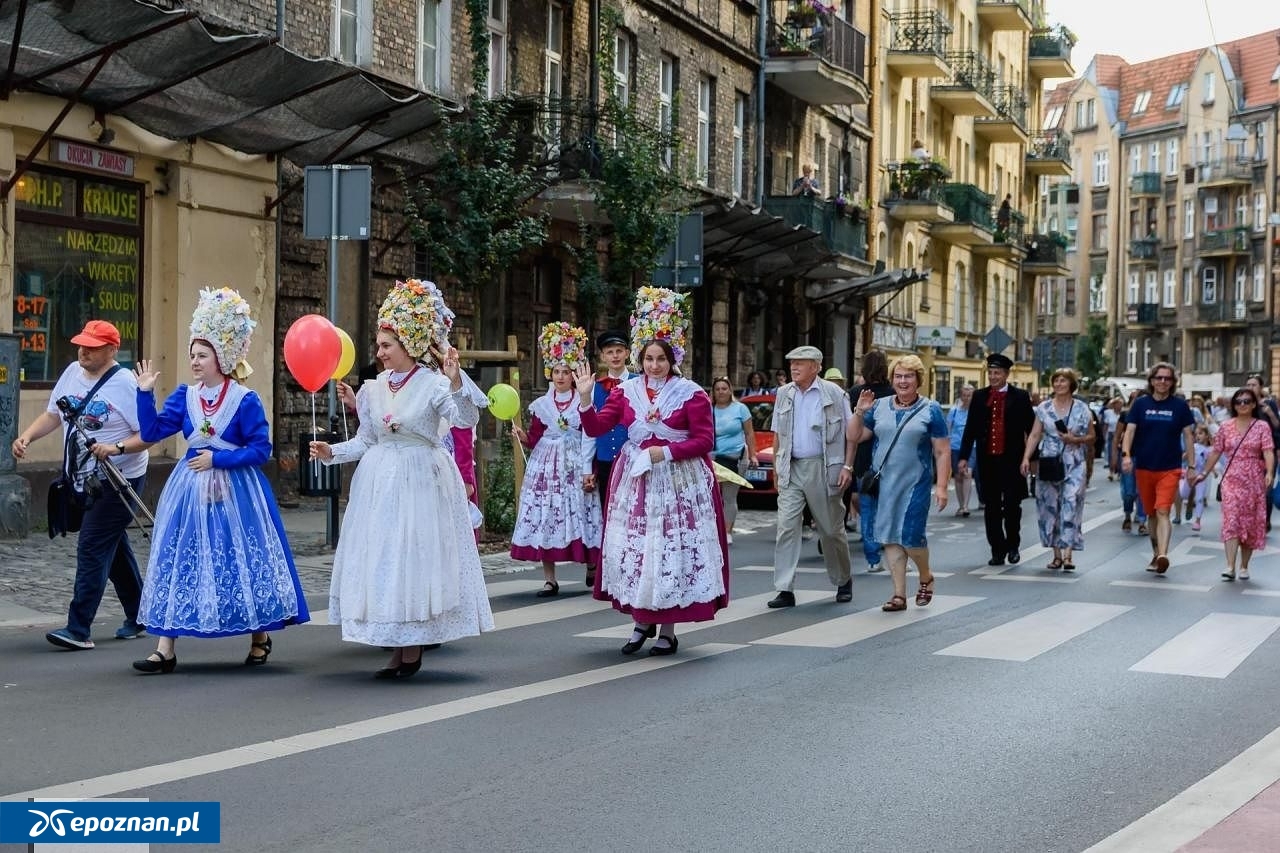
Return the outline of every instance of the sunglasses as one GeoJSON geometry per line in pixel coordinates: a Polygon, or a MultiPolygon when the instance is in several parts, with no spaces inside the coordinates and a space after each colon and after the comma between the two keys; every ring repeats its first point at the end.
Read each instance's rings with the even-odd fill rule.
{"type": "Polygon", "coordinates": [[[1256,400],[1252,398],[1237,398],[1232,400],[1232,404],[1236,406],[1243,405],[1256,405],[1256,400]]]}
{"type": "Polygon", "coordinates": [[[1175,377],[1168,375],[1156,375],[1151,378],[1151,381],[1156,382],[1173,382],[1175,377]]]}

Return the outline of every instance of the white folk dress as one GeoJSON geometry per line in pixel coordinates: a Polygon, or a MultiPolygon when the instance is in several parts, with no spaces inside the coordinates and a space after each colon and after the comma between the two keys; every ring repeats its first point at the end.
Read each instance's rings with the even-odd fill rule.
{"type": "Polygon", "coordinates": [[[468,497],[456,464],[438,436],[441,419],[463,428],[476,425],[479,413],[465,388],[452,394],[448,378],[420,368],[396,394],[390,390],[388,370],[361,386],[356,398],[360,427],[354,439],[333,445],[333,464],[360,461],[351,481],[350,495],[334,563],[329,604],[329,620],[341,624],[343,640],[381,646],[403,646],[447,642],[493,629],[494,624],[469,515],[468,497]]]}

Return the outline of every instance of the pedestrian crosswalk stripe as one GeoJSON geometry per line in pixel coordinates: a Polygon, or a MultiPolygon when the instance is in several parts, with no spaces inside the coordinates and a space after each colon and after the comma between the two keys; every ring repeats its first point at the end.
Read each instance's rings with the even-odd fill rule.
{"type": "MultiPolygon", "coordinates": [[[[731,599],[729,607],[718,612],[715,619],[711,621],[681,623],[678,627],[678,635],[682,637],[686,634],[780,611],[767,609],[766,603],[777,594],[769,592],[739,599],[731,599]]],[[[586,638],[599,638],[626,639],[630,637],[632,629],[630,622],[602,629],[579,633],[574,636],[586,638]]],[[[795,590],[797,605],[805,605],[825,599],[830,601],[834,601],[834,591],[795,590]]]]}
{"type": "MultiPolygon", "coordinates": [[[[1024,565],[1028,562],[1048,553],[1051,549],[1040,545],[1034,545],[1020,551],[1021,563],[997,567],[983,566],[968,573],[972,575],[989,577],[995,577],[1024,565]]],[[[1086,520],[1082,526],[1083,532],[1088,532],[1121,517],[1124,510],[1114,510],[1086,520]]]]}
{"type": "Polygon", "coordinates": [[[1134,608],[1127,606],[1080,602],[1062,602],[1011,621],[935,652],[940,655],[1026,662],[1134,608]]]}
{"type": "Polygon", "coordinates": [[[1274,597],[1280,597],[1280,590],[1268,590],[1246,589],[1242,591],[1244,595],[1274,597]]]}
{"type": "Polygon", "coordinates": [[[866,610],[824,621],[753,641],[756,644],[837,649],[887,632],[931,618],[983,600],[985,597],[935,595],[930,606],[923,608],[914,607],[906,611],[884,613],[879,606],[866,610]]]}
{"type": "Polygon", "coordinates": [[[1200,585],[1175,583],[1166,581],[1146,580],[1114,580],[1109,582],[1110,586],[1162,589],[1178,591],[1199,592],[1206,592],[1212,590],[1214,585],[1200,585]]]}
{"type": "Polygon", "coordinates": [[[998,574],[982,575],[981,580],[992,581],[1009,581],[1040,582],[1064,584],[1070,584],[1078,582],[1082,576],[1072,574],[1060,575],[1030,575],[1022,574],[1016,575],[998,574]]]}
{"type": "MultiPolygon", "coordinates": [[[[489,598],[526,593],[531,596],[542,588],[544,581],[540,578],[527,578],[528,579],[491,582],[486,587],[489,598]]],[[[561,589],[576,593],[581,582],[574,580],[558,580],[561,589]]]]}
{"type": "Polygon", "coordinates": [[[1211,613],[1160,646],[1140,661],[1130,667],[1130,671],[1213,678],[1226,678],[1259,646],[1280,628],[1280,617],[1274,617],[1227,613],[1211,613]]]}
{"type": "MultiPolygon", "coordinates": [[[[733,571],[758,572],[772,574],[774,570],[772,566],[763,566],[753,565],[734,567],[733,571]]],[[[797,567],[795,571],[798,574],[816,574],[827,575],[826,569],[821,567],[797,567]]],[[[887,570],[879,573],[861,572],[855,571],[854,575],[865,575],[869,577],[881,576],[889,578],[890,574],[887,570]]],[[[946,578],[954,576],[954,572],[933,571],[934,578],[946,578]]],[[[907,577],[917,577],[919,572],[913,569],[908,571],[907,577]]]]}
{"type": "Polygon", "coordinates": [[[601,612],[609,608],[606,603],[594,599],[589,595],[579,595],[571,597],[547,600],[494,613],[495,630],[504,630],[570,618],[590,613],[601,612]]]}

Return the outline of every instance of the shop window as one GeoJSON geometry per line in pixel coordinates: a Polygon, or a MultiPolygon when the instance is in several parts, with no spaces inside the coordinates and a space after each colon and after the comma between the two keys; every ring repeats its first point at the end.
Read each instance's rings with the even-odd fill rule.
{"type": "Polygon", "coordinates": [[[21,337],[21,374],[27,383],[53,383],[77,354],[70,340],[91,318],[109,321],[119,329],[122,339],[117,361],[128,366],[138,360],[139,352],[143,196],[140,185],[92,176],[31,169],[16,184],[15,288],[13,302],[13,328],[21,337]]]}

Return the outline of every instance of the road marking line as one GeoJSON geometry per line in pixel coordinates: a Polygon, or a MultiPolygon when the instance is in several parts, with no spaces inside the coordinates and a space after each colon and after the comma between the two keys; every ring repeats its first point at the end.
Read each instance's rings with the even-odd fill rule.
{"type": "Polygon", "coordinates": [[[1248,803],[1280,778],[1280,727],[1218,769],[1137,820],[1089,848],[1085,853],[1154,853],[1175,850],[1199,837],[1248,803]]]}
{"type": "Polygon", "coordinates": [[[756,644],[835,649],[849,645],[889,631],[926,620],[983,600],[984,597],[935,595],[930,606],[897,612],[883,612],[879,606],[870,609],[820,622],[751,642],[756,644]]]}
{"type": "MultiPolygon", "coordinates": [[[[741,566],[733,568],[733,571],[760,572],[774,573],[773,566],[741,566]]],[[[826,569],[817,567],[797,567],[796,574],[827,574],[826,569]]],[[[860,577],[864,575],[870,577],[882,576],[889,577],[890,573],[887,570],[881,573],[855,572],[855,576],[860,577]]],[[[933,575],[937,578],[946,578],[951,577],[956,573],[950,572],[933,571],[933,575]]],[[[919,577],[918,571],[913,569],[907,572],[908,577],[919,577]]]]}
{"type": "Polygon", "coordinates": [[[1213,678],[1226,678],[1233,671],[1280,627],[1280,617],[1274,617],[1225,613],[1211,613],[1160,646],[1140,661],[1129,668],[1131,671],[1213,678]]]}
{"type": "Polygon", "coordinates": [[[1045,582],[1049,583],[1070,584],[1077,582],[1082,578],[1078,575],[1015,575],[994,574],[981,576],[981,580],[1006,581],[1045,582]]]}
{"type": "Polygon", "coordinates": [[[537,603],[500,611],[494,613],[495,630],[503,630],[565,619],[587,614],[600,612],[608,610],[607,603],[595,600],[589,595],[580,595],[572,598],[560,599],[552,599],[543,603],[537,603]]]}
{"type": "MultiPolygon", "coordinates": [[[[1020,549],[1021,563],[996,567],[986,566],[970,571],[969,574],[990,577],[995,576],[1014,569],[1026,562],[1048,553],[1050,549],[1040,545],[1034,545],[1026,549],[1020,549]]],[[[1117,509],[1087,520],[1082,526],[1082,531],[1086,533],[1115,519],[1123,516],[1123,509],[1117,509]]]]}
{"type": "Polygon", "coordinates": [[[1262,590],[1246,589],[1242,591],[1243,595],[1261,596],[1270,597],[1280,597],[1280,590],[1262,590]]]}
{"type": "Polygon", "coordinates": [[[1011,621],[935,652],[940,655],[1026,662],[1133,609],[1127,606],[1068,601],[1059,603],[1011,621]]]}
{"type": "Polygon", "coordinates": [[[47,787],[31,791],[3,795],[3,799],[60,798],[93,798],[152,787],[342,744],[600,684],[742,649],[745,645],[707,643],[692,647],[673,657],[650,657],[413,709],[350,722],[328,728],[137,769],[47,787]]]}
{"type": "Polygon", "coordinates": [[[1213,589],[1215,585],[1204,585],[1182,584],[1163,581],[1127,580],[1114,580],[1109,582],[1109,585],[1123,587],[1161,589],[1194,592],[1207,592],[1213,589]]]}
{"type": "MultiPolygon", "coordinates": [[[[766,616],[780,611],[766,608],[766,603],[775,596],[775,591],[739,599],[732,599],[728,608],[718,612],[714,620],[679,624],[678,634],[682,637],[689,633],[760,616],[766,616]]],[[[586,638],[628,639],[633,629],[630,624],[623,624],[577,634],[574,636],[586,638]]],[[[810,604],[822,600],[833,601],[834,593],[830,591],[796,590],[795,594],[798,605],[810,604]]]]}
{"type": "MultiPolygon", "coordinates": [[[[491,582],[486,585],[487,593],[490,599],[501,596],[520,594],[527,594],[531,597],[542,588],[544,581],[540,578],[528,578],[530,579],[491,582]]],[[[579,591],[573,587],[581,586],[581,582],[576,580],[558,580],[560,587],[571,592],[579,591]]],[[[581,565],[579,564],[564,564],[568,565],[581,565]]]]}

